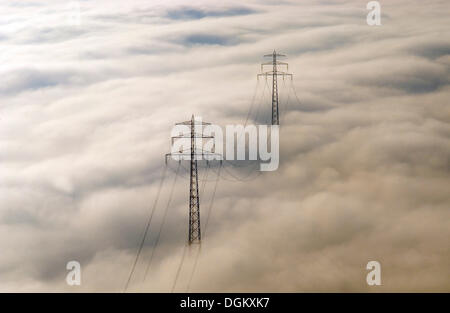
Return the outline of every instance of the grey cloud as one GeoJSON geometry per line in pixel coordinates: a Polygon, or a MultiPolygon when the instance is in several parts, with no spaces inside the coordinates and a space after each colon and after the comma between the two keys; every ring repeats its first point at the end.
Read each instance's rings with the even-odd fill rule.
{"type": "Polygon", "coordinates": [[[151,24],[160,25],[167,24],[170,20],[177,21],[184,21],[197,20],[210,17],[213,18],[223,17],[244,16],[258,13],[260,11],[245,7],[227,7],[223,8],[219,7],[215,8],[211,7],[200,8],[187,6],[181,7],[174,6],[165,8],[166,7],[151,6],[132,9],[126,12],[121,12],[121,14],[113,13],[106,14],[104,13],[99,13],[92,16],[95,20],[110,22],[129,23],[151,24]]]}
{"type": "Polygon", "coordinates": [[[30,90],[35,90],[62,85],[80,85],[87,84],[98,79],[94,75],[74,70],[46,70],[30,68],[23,68],[10,71],[2,74],[5,76],[4,83],[0,88],[0,93],[8,95],[9,94],[14,94],[30,90]]]}
{"type": "Polygon", "coordinates": [[[225,17],[247,15],[257,13],[257,11],[249,8],[243,7],[236,7],[220,9],[200,9],[193,7],[185,7],[179,8],[169,9],[166,14],[166,17],[176,20],[183,20],[200,19],[208,17],[225,17]]]}
{"type": "MultiPolygon", "coordinates": [[[[380,64],[378,68],[374,68],[372,73],[370,73],[370,69],[363,78],[361,74],[354,75],[360,77],[355,82],[362,85],[370,85],[387,88],[394,88],[402,90],[408,93],[416,93],[431,92],[448,85],[450,81],[450,72],[445,65],[424,62],[419,59],[411,59],[406,61],[398,60],[397,64],[391,67],[387,71],[387,67],[380,64]]],[[[360,70],[364,72],[365,68],[360,70]]]]}
{"type": "MultiPolygon", "coordinates": [[[[288,81],[279,83],[282,103],[281,162],[277,172],[259,173],[251,166],[240,168],[224,166],[215,197],[212,202],[217,167],[199,172],[202,222],[210,215],[191,291],[374,291],[365,284],[365,266],[370,259],[382,262],[383,284],[378,291],[449,291],[448,245],[450,145],[448,75],[446,41],[439,42],[439,35],[448,22],[441,4],[426,4],[436,16],[421,15],[427,34],[414,28],[403,32],[408,19],[401,4],[390,4],[383,26],[374,28],[365,25],[365,8],[355,1],[338,2],[290,1],[266,10],[270,2],[247,5],[248,13],[234,8],[219,8],[205,2],[204,6],[153,8],[145,2],[133,2],[117,8],[106,1],[85,4],[91,18],[89,32],[78,34],[64,28],[41,36],[42,41],[25,45],[8,33],[3,81],[0,91],[0,159],[2,163],[0,186],[0,254],[1,291],[74,291],[64,283],[66,261],[81,261],[83,278],[82,291],[122,291],[155,198],[173,123],[188,119],[194,113],[221,125],[245,122],[262,56],[275,48],[287,54],[299,103],[288,81]]],[[[169,291],[186,241],[188,186],[187,172],[183,168],[168,205],[177,162],[170,165],[130,291],[169,291]],[[166,209],[169,213],[145,283],[143,278],[166,209]]],[[[249,121],[266,122],[270,116],[270,93],[262,79],[249,121]]],[[[185,291],[196,251],[189,250],[176,291],[185,291]]],[[[406,2],[419,15],[424,10],[420,1],[406,2]]],[[[10,16],[21,16],[19,10],[10,16]]]]}
{"type": "Polygon", "coordinates": [[[230,36],[227,37],[223,36],[203,34],[193,34],[185,37],[181,39],[176,40],[186,46],[201,45],[217,45],[222,46],[235,45],[239,43],[234,37],[230,36]]]}
{"type": "Polygon", "coordinates": [[[436,41],[438,40],[423,43],[419,41],[420,42],[411,46],[407,49],[417,55],[431,59],[436,59],[443,56],[450,55],[450,42],[445,42],[448,41],[444,38],[440,39],[442,40],[436,41]]]}

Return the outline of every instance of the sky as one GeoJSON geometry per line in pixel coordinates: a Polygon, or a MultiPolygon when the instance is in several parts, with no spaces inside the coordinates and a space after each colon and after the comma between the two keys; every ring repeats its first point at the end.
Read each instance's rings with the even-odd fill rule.
{"type": "Polygon", "coordinates": [[[218,125],[243,123],[254,101],[265,117],[270,110],[270,102],[264,80],[255,79],[264,55],[276,50],[285,55],[294,79],[279,90],[284,104],[281,120],[279,170],[236,180],[223,169],[215,192],[216,170],[201,170],[200,192],[202,221],[209,217],[195,272],[196,247],[186,248],[189,182],[185,172],[179,175],[169,166],[152,222],[127,292],[163,292],[176,291],[237,292],[321,292],[450,291],[450,49],[448,1],[381,1],[381,26],[366,25],[366,1],[353,0],[181,1],[104,0],[71,2],[51,0],[1,1],[0,6],[0,291],[123,292],[165,167],[164,154],[169,152],[172,124],[190,119],[192,113],[218,125]],[[81,286],[66,285],[67,262],[74,260],[81,264],[81,286]],[[366,264],[373,260],[380,262],[382,286],[368,286],[366,264]],[[157,246],[155,244],[165,211],[167,215],[157,246]],[[73,8],[80,6],[80,20],[74,19],[73,8]]]}

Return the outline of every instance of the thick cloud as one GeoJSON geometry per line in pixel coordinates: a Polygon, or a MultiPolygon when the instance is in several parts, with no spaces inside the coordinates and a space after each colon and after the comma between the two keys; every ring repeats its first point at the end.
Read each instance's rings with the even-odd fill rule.
{"type": "MultiPolygon", "coordinates": [[[[276,49],[285,54],[295,81],[280,81],[282,105],[281,164],[277,172],[257,173],[250,167],[237,170],[225,167],[211,206],[217,169],[201,170],[201,205],[203,226],[209,218],[196,271],[189,286],[191,291],[449,291],[450,183],[450,45],[447,1],[399,1],[382,4],[382,26],[371,27],[366,24],[366,3],[359,1],[249,1],[244,7],[241,2],[181,1],[81,1],[81,25],[68,25],[69,9],[59,1],[3,2],[0,7],[5,14],[0,35],[2,83],[0,87],[0,291],[123,291],[164,167],[164,154],[169,152],[171,126],[195,114],[220,125],[245,122],[255,86],[257,90],[249,121],[267,122],[271,92],[263,79],[255,82],[262,56],[276,49]],[[78,260],[82,267],[82,286],[72,288],[65,283],[67,261],[78,260]],[[375,259],[382,265],[382,287],[366,286],[366,264],[375,259]],[[236,181],[232,175],[248,176],[246,181],[236,181]]],[[[145,245],[129,290],[170,291],[186,243],[188,186],[186,169],[181,169],[175,182],[176,164],[170,164],[145,245]],[[166,208],[168,213],[145,281],[144,276],[166,208]],[[172,185],[175,191],[168,206],[172,185]]],[[[196,247],[187,249],[176,290],[186,291],[195,259],[196,247]]]]}

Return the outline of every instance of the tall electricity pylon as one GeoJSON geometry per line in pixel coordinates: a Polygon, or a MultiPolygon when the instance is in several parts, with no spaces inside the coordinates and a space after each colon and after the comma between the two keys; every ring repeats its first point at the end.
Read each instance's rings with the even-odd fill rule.
{"type": "Polygon", "coordinates": [[[279,125],[279,109],[278,86],[278,81],[277,79],[279,75],[284,77],[288,76],[292,79],[293,75],[286,72],[278,71],[278,65],[286,66],[286,71],[288,71],[288,63],[284,62],[277,61],[277,57],[285,57],[285,55],[279,54],[274,50],[272,54],[264,55],[264,57],[272,57],[272,62],[261,63],[261,72],[263,73],[257,75],[257,77],[264,76],[267,78],[268,76],[272,76],[272,125],[279,125]],[[263,72],[265,65],[272,65],[272,71],[263,72]]]}
{"type": "MultiPolygon", "coordinates": [[[[203,128],[199,134],[196,129],[200,126],[201,128],[206,125],[210,125],[210,123],[206,123],[195,119],[193,114],[191,120],[174,124],[177,125],[189,125],[190,133],[172,137],[172,145],[175,139],[190,138],[190,149],[187,151],[180,149],[180,152],[166,154],[166,163],[169,156],[176,157],[181,163],[181,159],[190,160],[190,184],[189,207],[189,230],[188,241],[189,245],[195,243],[201,243],[200,210],[200,203],[198,183],[197,161],[204,159],[205,155],[218,156],[223,157],[219,154],[214,153],[215,146],[213,146],[212,151],[205,151],[200,147],[201,153],[197,153],[198,146],[197,148],[196,138],[203,138],[214,139],[214,136],[207,136],[203,135],[203,128]]],[[[208,158],[206,158],[206,159],[208,163],[208,158]]]]}

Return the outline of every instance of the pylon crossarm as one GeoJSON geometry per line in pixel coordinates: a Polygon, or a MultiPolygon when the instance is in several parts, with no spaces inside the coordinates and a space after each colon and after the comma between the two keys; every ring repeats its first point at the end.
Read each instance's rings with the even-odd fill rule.
{"type": "MultiPolygon", "coordinates": [[[[194,125],[211,125],[211,123],[206,122],[202,122],[194,120],[194,125]]],[[[177,123],[174,125],[192,125],[192,121],[186,121],[184,122],[177,123]]]]}
{"type": "MultiPolygon", "coordinates": [[[[261,71],[262,71],[264,66],[273,66],[274,64],[274,62],[273,61],[269,62],[261,63],[261,71]]],[[[288,66],[288,63],[279,61],[275,61],[275,64],[278,65],[284,65],[288,66]]]]}
{"type": "Polygon", "coordinates": [[[181,136],[175,136],[171,138],[172,144],[173,145],[175,140],[178,139],[184,139],[182,138],[187,139],[197,138],[210,139],[214,139],[214,136],[195,136],[183,135],[181,136]]]}
{"type": "Polygon", "coordinates": [[[264,66],[273,65],[273,62],[264,62],[266,63],[261,63],[261,71],[263,71],[264,66]]]}
{"type": "Polygon", "coordinates": [[[194,134],[194,136],[188,135],[173,136],[172,139],[187,138],[214,138],[214,136],[208,136],[200,134],[194,134]]]}
{"type": "Polygon", "coordinates": [[[287,71],[289,67],[288,64],[289,63],[283,62],[276,62],[277,65],[282,65],[286,66],[287,71]]]}
{"type": "Polygon", "coordinates": [[[224,157],[220,154],[216,153],[197,153],[193,154],[189,153],[168,153],[170,154],[166,154],[166,164],[167,162],[168,157],[184,157],[182,156],[189,157],[189,158],[186,158],[186,160],[190,160],[190,156],[191,157],[194,156],[194,159],[197,160],[203,160],[203,158],[216,156],[214,157],[219,157],[218,160],[222,160],[223,158],[224,157]],[[200,159],[197,157],[201,156],[201,158],[200,159]]]}
{"type": "Polygon", "coordinates": [[[276,54],[273,53],[271,54],[264,55],[264,57],[273,57],[274,55],[278,57],[278,56],[285,57],[286,57],[286,55],[275,53],[276,54]]]}
{"type": "Polygon", "coordinates": [[[276,75],[281,76],[285,75],[283,76],[291,76],[294,74],[287,73],[280,71],[275,72],[271,71],[263,73],[260,74],[257,74],[258,78],[260,76],[271,76],[276,75]]]}

